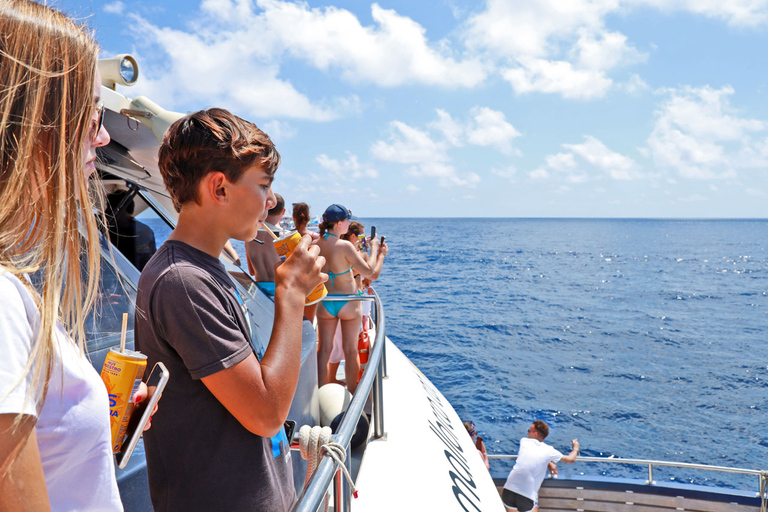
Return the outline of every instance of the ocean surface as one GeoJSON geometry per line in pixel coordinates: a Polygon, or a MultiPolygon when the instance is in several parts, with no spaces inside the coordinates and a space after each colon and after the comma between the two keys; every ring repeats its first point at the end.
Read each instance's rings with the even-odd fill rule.
{"type": "MultiPolygon", "coordinates": [[[[367,232],[372,224],[386,237],[390,250],[376,288],[384,302],[388,335],[450,401],[462,419],[474,421],[491,454],[514,454],[531,421],[543,418],[552,428],[547,442],[567,454],[571,439],[579,438],[584,456],[652,459],[768,470],[768,359],[765,346],[768,323],[768,221],[501,219],[363,219],[367,232]]],[[[757,491],[757,478],[690,470],[656,469],[654,480],[730,486],[757,491]]],[[[560,463],[560,476],[593,475],[646,478],[647,467],[560,463]]],[[[492,461],[491,473],[503,477],[511,469],[512,461],[492,461]]]]}

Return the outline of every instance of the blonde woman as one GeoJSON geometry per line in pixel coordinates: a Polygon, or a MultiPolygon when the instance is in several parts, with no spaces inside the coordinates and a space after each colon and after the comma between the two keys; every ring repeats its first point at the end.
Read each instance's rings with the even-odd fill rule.
{"type": "MultiPolygon", "coordinates": [[[[330,276],[326,284],[329,296],[358,294],[358,285],[353,277],[357,273],[373,280],[377,279],[382,269],[384,259],[388,250],[387,245],[382,243],[380,247],[378,239],[372,239],[370,244],[371,254],[365,259],[353,243],[340,238],[349,230],[351,212],[342,205],[335,204],[328,207],[323,215],[323,221],[320,225],[320,240],[316,243],[320,248],[320,255],[326,257],[326,264],[322,271],[330,276]]],[[[321,386],[330,381],[328,374],[328,364],[337,325],[341,324],[342,346],[345,358],[345,376],[347,389],[354,394],[359,373],[359,364],[357,354],[357,342],[362,320],[362,309],[360,301],[323,301],[317,310],[319,344],[318,353],[318,382],[321,386]]]]}
{"type": "Polygon", "coordinates": [[[95,170],[95,149],[108,143],[110,137],[102,126],[103,112],[99,102],[101,87],[97,64],[97,46],[85,29],[55,10],[27,0],[0,0],[0,203],[0,510],[123,510],[113,470],[107,390],[84,354],[84,326],[86,314],[95,297],[99,268],[99,250],[96,223],[88,190],[88,178],[95,170]],[[41,284],[33,288],[27,275],[37,273],[41,284]],[[81,268],[87,270],[81,284],[81,268]],[[85,237],[79,236],[79,223],[85,237]]]}

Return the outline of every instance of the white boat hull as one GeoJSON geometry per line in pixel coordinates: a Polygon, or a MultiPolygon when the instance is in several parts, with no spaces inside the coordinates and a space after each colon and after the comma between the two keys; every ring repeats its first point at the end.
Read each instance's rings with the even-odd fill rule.
{"type": "Polygon", "coordinates": [[[505,511],[499,494],[489,473],[454,409],[441,393],[393,343],[387,340],[386,355],[388,378],[383,381],[385,439],[370,441],[366,449],[356,483],[360,496],[352,502],[352,510],[369,512],[416,511],[505,511]]]}

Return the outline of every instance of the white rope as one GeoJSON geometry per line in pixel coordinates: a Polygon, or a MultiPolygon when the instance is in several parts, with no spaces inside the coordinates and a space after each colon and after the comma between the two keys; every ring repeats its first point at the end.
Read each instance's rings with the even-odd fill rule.
{"type": "Polygon", "coordinates": [[[336,464],[343,472],[355,498],[357,498],[357,490],[347,469],[345,464],[346,458],[346,451],[343,446],[338,443],[331,441],[332,430],[328,427],[324,427],[304,425],[300,430],[300,450],[302,458],[308,461],[308,467],[305,485],[310,479],[312,475],[321,462],[323,456],[323,452],[332,458],[336,464]]]}

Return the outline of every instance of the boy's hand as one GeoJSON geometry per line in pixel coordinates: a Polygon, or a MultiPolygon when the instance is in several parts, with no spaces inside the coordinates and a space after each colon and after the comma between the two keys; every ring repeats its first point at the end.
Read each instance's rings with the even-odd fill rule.
{"type": "Polygon", "coordinates": [[[301,294],[302,299],[311,293],[319,284],[328,280],[328,275],[321,271],[325,263],[325,258],[319,255],[321,249],[316,245],[311,245],[311,236],[304,235],[291,254],[275,271],[275,279],[276,287],[284,286],[287,290],[301,294]]]}

